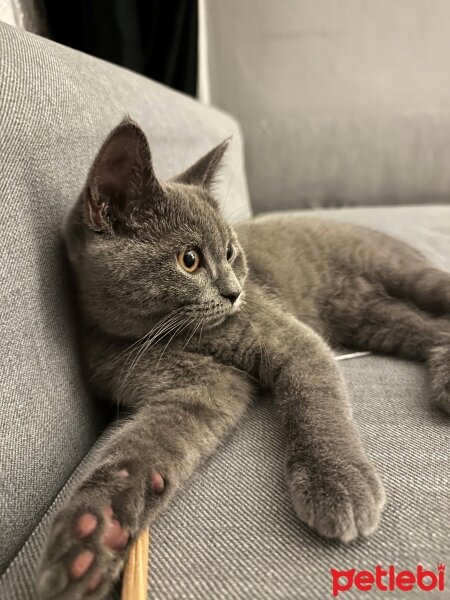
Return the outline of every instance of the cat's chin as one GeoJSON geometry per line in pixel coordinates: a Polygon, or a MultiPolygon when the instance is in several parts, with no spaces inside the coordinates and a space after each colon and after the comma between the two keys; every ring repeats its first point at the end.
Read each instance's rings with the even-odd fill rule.
{"type": "Polygon", "coordinates": [[[212,317],[204,321],[203,328],[205,331],[214,329],[223,324],[225,320],[226,320],[230,313],[226,313],[219,316],[212,317]]]}
{"type": "Polygon", "coordinates": [[[219,315],[211,317],[204,321],[203,330],[211,330],[216,328],[223,324],[226,320],[236,314],[239,310],[240,304],[237,306],[237,302],[231,309],[219,315]]]}

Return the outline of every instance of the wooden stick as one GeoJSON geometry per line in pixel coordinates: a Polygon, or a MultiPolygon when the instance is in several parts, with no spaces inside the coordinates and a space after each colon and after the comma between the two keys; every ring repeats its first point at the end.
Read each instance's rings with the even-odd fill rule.
{"type": "Polygon", "coordinates": [[[149,532],[146,528],[134,542],[131,547],[127,562],[125,566],[122,588],[121,600],[147,600],[147,581],[148,571],[149,549],[149,532]]]}

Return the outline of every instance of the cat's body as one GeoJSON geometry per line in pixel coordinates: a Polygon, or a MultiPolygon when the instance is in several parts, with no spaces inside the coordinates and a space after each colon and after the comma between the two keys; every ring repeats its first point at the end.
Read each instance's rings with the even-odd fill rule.
{"type": "Polygon", "coordinates": [[[448,315],[449,301],[447,275],[432,267],[419,251],[385,234],[360,226],[307,216],[278,214],[261,217],[239,224],[235,228],[246,255],[249,268],[250,291],[256,287],[258,298],[272,299],[282,310],[293,315],[321,335],[333,347],[343,346],[388,353],[394,353],[410,359],[425,360],[428,354],[425,342],[436,343],[437,332],[448,335],[450,330],[446,320],[429,321],[423,311],[432,313],[434,317],[448,315]],[[412,325],[402,336],[401,326],[412,325]]]}
{"type": "Polygon", "coordinates": [[[84,320],[86,359],[95,392],[128,408],[134,415],[112,435],[102,457],[55,521],[38,583],[43,598],[81,598],[90,590],[89,598],[102,599],[120,571],[131,539],[149,524],[243,414],[259,385],[270,389],[285,431],[287,481],[297,515],[323,535],[349,542],[376,529],[384,499],[383,486],[366,456],[351,417],[351,410],[329,344],[378,351],[429,362],[434,398],[449,412],[450,354],[450,276],[433,268],[417,251],[393,239],[368,229],[311,218],[267,217],[240,224],[233,230],[223,222],[207,189],[225,148],[221,145],[178,179],[161,185],[154,176],[145,137],[135,125],[125,121],[108,139],[94,164],[85,191],[68,220],[66,232],[69,255],[76,271],[84,320]]]}

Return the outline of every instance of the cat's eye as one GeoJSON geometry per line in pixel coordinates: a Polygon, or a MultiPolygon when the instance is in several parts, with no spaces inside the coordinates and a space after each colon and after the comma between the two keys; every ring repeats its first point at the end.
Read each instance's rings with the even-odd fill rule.
{"type": "Polygon", "coordinates": [[[179,253],[177,258],[180,265],[183,269],[189,273],[195,272],[198,268],[200,264],[200,257],[199,252],[193,249],[187,249],[189,250],[184,250],[180,253],[179,253]]]}
{"type": "Polygon", "coordinates": [[[227,247],[226,255],[227,261],[230,261],[233,257],[234,253],[234,249],[231,243],[229,243],[227,247]]]}

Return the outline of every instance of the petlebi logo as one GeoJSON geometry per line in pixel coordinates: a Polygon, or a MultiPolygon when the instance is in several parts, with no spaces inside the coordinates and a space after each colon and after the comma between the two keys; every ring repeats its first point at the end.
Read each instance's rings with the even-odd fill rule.
{"type": "Polygon", "coordinates": [[[389,592],[396,591],[402,591],[407,592],[415,590],[420,590],[424,592],[436,591],[443,592],[445,588],[445,564],[439,564],[436,570],[430,570],[419,565],[413,570],[399,570],[392,565],[385,567],[377,565],[371,570],[362,570],[358,571],[354,568],[347,570],[330,569],[331,576],[332,594],[335,598],[341,595],[344,600],[346,591],[353,589],[365,592],[376,590],[389,592]]]}

